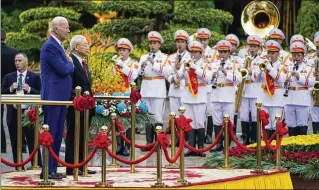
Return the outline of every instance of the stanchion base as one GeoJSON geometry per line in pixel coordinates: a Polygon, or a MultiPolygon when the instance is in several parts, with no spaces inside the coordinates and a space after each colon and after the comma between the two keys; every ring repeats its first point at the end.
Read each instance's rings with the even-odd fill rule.
{"type": "Polygon", "coordinates": [[[262,169],[255,169],[249,173],[260,174],[264,174],[268,172],[266,171],[265,171],[262,169]]]}
{"type": "Polygon", "coordinates": [[[34,167],[34,165],[31,169],[30,167],[30,170],[41,170],[42,168],[38,166],[34,167]]]}
{"type": "Polygon", "coordinates": [[[101,182],[96,184],[95,183],[95,187],[112,187],[112,185],[106,182],[105,183],[101,182]]]}
{"type": "Polygon", "coordinates": [[[184,185],[187,185],[191,183],[184,179],[183,180],[181,179],[176,182],[176,183],[184,185]]]}
{"type": "Polygon", "coordinates": [[[131,165],[130,172],[131,173],[136,173],[137,172],[134,164],[133,168],[131,165]]]}
{"type": "Polygon", "coordinates": [[[224,170],[232,170],[232,168],[228,167],[221,167],[217,169],[224,170]]]}
{"type": "Polygon", "coordinates": [[[55,183],[51,181],[42,181],[37,184],[42,187],[46,187],[55,185],[55,183]]]}
{"type": "Polygon", "coordinates": [[[112,163],[106,166],[108,168],[120,168],[120,165],[117,163],[112,163]]]}
{"type": "Polygon", "coordinates": [[[151,185],[151,187],[164,188],[169,186],[167,185],[162,182],[157,182],[153,185],[151,185]]]}
{"type": "Polygon", "coordinates": [[[23,170],[21,166],[20,168],[18,167],[17,171],[20,172],[24,172],[26,170],[23,170]]]}
{"type": "Polygon", "coordinates": [[[171,164],[170,162],[170,164],[165,166],[165,168],[170,169],[179,169],[180,168],[178,164],[176,163],[171,164]]]}

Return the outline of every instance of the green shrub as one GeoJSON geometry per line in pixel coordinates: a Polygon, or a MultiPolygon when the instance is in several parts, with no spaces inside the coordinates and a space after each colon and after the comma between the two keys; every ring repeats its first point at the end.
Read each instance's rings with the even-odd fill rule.
{"type": "Polygon", "coordinates": [[[5,29],[8,32],[17,32],[21,30],[21,27],[22,25],[19,20],[19,15],[22,11],[18,9],[15,10],[8,14],[2,9],[1,10],[1,28],[5,29]]]}
{"type": "Polygon", "coordinates": [[[95,32],[101,33],[101,37],[102,36],[125,37],[136,34],[147,33],[152,26],[151,26],[154,22],[155,21],[151,19],[139,18],[135,18],[127,19],[123,18],[121,19],[117,19],[104,23],[100,23],[94,26],[92,29],[95,32]]]}
{"type": "Polygon", "coordinates": [[[296,25],[295,26],[295,33],[300,34],[309,39],[312,40],[315,32],[319,30],[319,5],[318,1],[302,1],[301,3],[301,7],[298,12],[296,25]]]}
{"type": "Polygon", "coordinates": [[[7,34],[7,43],[8,45],[17,49],[22,52],[39,51],[41,48],[45,40],[37,36],[20,32],[10,32],[8,33],[7,34]]]}
{"type": "Polygon", "coordinates": [[[80,16],[80,14],[70,9],[65,8],[53,7],[40,7],[38,8],[33,8],[28,10],[21,13],[19,17],[20,17],[20,22],[25,24],[34,20],[47,19],[51,19],[57,16],[62,16],[68,19],[69,20],[78,21],[80,16]]]}

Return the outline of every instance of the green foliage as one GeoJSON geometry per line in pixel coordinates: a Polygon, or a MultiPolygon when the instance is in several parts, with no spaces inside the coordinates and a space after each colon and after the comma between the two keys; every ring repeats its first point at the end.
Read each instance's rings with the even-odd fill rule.
{"type": "Polygon", "coordinates": [[[7,33],[7,43],[8,45],[17,49],[22,52],[26,52],[36,51],[40,51],[41,48],[45,40],[37,36],[20,32],[9,32],[11,33],[7,33]]]}
{"type": "Polygon", "coordinates": [[[78,21],[80,16],[80,14],[70,9],[65,8],[53,7],[38,7],[40,8],[36,8],[30,9],[21,13],[19,17],[20,17],[20,22],[24,24],[34,20],[49,19],[51,19],[57,16],[61,16],[66,18],[69,20],[78,21]]]}
{"type": "Polygon", "coordinates": [[[174,11],[179,10],[177,9],[191,10],[195,8],[215,8],[215,5],[213,0],[208,0],[210,1],[204,0],[200,1],[188,0],[190,1],[177,0],[179,1],[174,1],[174,11]]]}
{"type": "MultiPolygon", "coordinates": [[[[168,25],[168,29],[164,30],[163,30],[160,32],[164,40],[164,42],[162,46],[161,51],[166,53],[170,54],[176,51],[176,47],[174,39],[174,35],[176,31],[182,29],[186,31],[189,35],[196,33],[197,29],[197,28],[188,27],[183,25],[168,25]]],[[[213,31],[212,32],[212,33],[209,45],[212,46],[218,42],[220,40],[225,38],[225,36],[213,31]]],[[[146,49],[150,49],[148,47],[148,41],[146,38],[142,43],[142,48],[146,49]]]]}
{"type": "Polygon", "coordinates": [[[123,19],[118,19],[112,20],[106,23],[101,23],[96,25],[91,29],[95,32],[101,33],[101,36],[124,37],[128,37],[132,35],[138,34],[145,33],[149,32],[151,26],[154,22],[154,20],[153,19],[139,18],[133,18],[129,19],[121,18],[123,19]]]}
{"type": "Polygon", "coordinates": [[[5,29],[8,32],[16,32],[20,31],[21,27],[21,24],[19,20],[19,15],[21,12],[21,10],[17,9],[8,14],[2,9],[1,10],[1,28],[5,29]]]}
{"type": "MultiPolygon", "coordinates": [[[[28,33],[32,33],[42,37],[46,37],[49,29],[49,24],[51,20],[52,19],[46,19],[38,20],[39,19],[32,21],[24,25],[22,29],[22,32],[28,33]]],[[[80,23],[70,20],[69,19],[70,31],[80,30],[78,29],[83,29],[83,27],[80,23]]]]}
{"type": "Polygon", "coordinates": [[[315,159],[311,159],[306,166],[301,172],[302,177],[306,179],[319,179],[319,160],[315,159]]]}
{"type": "Polygon", "coordinates": [[[301,7],[298,12],[296,25],[295,26],[295,33],[303,35],[303,36],[312,40],[313,38],[314,33],[319,30],[319,5],[318,1],[310,0],[308,1],[302,1],[301,3],[301,7]]]}
{"type": "Polygon", "coordinates": [[[140,17],[146,16],[150,16],[152,14],[163,14],[165,13],[172,8],[170,4],[162,1],[112,1],[105,1],[100,5],[103,12],[111,10],[113,11],[122,12],[128,12],[133,15],[140,17]]]}
{"type": "Polygon", "coordinates": [[[203,165],[203,166],[208,167],[214,168],[221,167],[223,165],[224,161],[224,156],[221,152],[217,152],[213,154],[207,159],[206,159],[203,165]]]}
{"type": "Polygon", "coordinates": [[[194,25],[198,27],[204,27],[213,23],[218,24],[231,24],[233,21],[233,16],[229,13],[221,10],[202,8],[196,8],[189,11],[185,11],[185,9],[179,9],[175,11],[174,16],[174,21],[178,23],[185,24],[190,24],[194,25]]]}

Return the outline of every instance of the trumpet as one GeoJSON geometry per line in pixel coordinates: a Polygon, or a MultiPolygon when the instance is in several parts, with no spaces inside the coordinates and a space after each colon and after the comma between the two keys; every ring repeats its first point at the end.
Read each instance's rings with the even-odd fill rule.
{"type": "Polygon", "coordinates": [[[122,59],[122,56],[116,55],[115,55],[110,59],[113,59],[111,60],[115,62],[115,63],[120,59],[122,59]]]}
{"type": "MultiPolygon", "coordinates": [[[[212,88],[215,89],[216,89],[217,80],[219,76],[219,71],[224,67],[225,63],[225,60],[222,56],[221,60],[220,67],[218,68],[216,77],[213,76],[212,81],[212,88]]],[[[247,72],[248,74],[248,71],[247,72]]]]}
{"type": "Polygon", "coordinates": [[[190,68],[190,66],[195,60],[193,56],[192,59],[189,59],[183,62],[184,67],[187,72],[190,68]]]}
{"type": "Polygon", "coordinates": [[[284,83],[284,89],[285,91],[283,95],[284,97],[288,97],[288,93],[290,85],[291,73],[291,72],[295,70],[297,65],[297,61],[295,61],[292,71],[288,74],[289,76],[288,75],[284,83]]]}
{"type": "Polygon", "coordinates": [[[267,67],[267,64],[270,64],[270,58],[267,59],[267,60],[262,63],[259,64],[259,68],[261,71],[265,71],[267,67]]]}

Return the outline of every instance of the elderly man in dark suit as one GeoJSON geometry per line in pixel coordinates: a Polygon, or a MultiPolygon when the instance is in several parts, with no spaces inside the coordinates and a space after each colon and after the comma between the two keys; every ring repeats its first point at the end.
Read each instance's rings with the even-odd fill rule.
{"type": "MultiPolygon", "coordinates": [[[[18,53],[15,58],[16,71],[10,73],[5,75],[2,87],[2,94],[16,94],[17,91],[21,91],[25,94],[40,94],[41,84],[40,76],[37,74],[27,70],[28,59],[26,55],[22,53],[18,53]]],[[[9,131],[10,138],[14,162],[17,162],[17,110],[15,105],[7,105],[7,123],[9,131]]],[[[29,155],[33,151],[34,147],[34,128],[30,127],[23,127],[23,138],[26,138],[29,151],[29,155]]],[[[42,166],[41,165],[41,156],[39,152],[39,161],[38,165],[42,166]]],[[[26,109],[26,105],[22,105],[22,113],[26,109]]]]}
{"type": "MultiPolygon", "coordinates": [[[[14,62],[15,56],[18,52],[17,50],[6,45],[6,31],[3,29],[1,29],[1,83],[3,83],[4,76],[9,73],[16,71],[15,63],[14,62]]],[[[6,140],[4,128],[3,123],[3,113],[4,108],[2,104],[1,106],[1,151],[2,153],[6,153],[6,140]]]]}
{"type": "MultiPolygon", "coordinates": [[[[85,37],[81,35],[76,35],[70,40],[71,55],[75,68],[72,77],[72,100],[75,96],[75,88],[79,85],[82,89],[81,96],[87,90],[92,96],[91,83],[91,78],[89,70],[85,60],[89,52],[89,46],[87,41],[85,37]]],[[[66,148],[66,153],[65,158],[67,163],[74,163],[74,143],[75,121],[74,106],[69,106],[68,109],[67,127],[66,148]]],[[[79,151],[84,149],[83,139],[84,129],[84,112],[81,112],[80,117],[80,139],[79,151]]],[[[66,168],[66,175],[73,175],[73,168],[66,168]]],[[[83,151],[80,151],[79,156],[79,162],[83,162],[83,151]]],[[[79,175],[83,175],[83,168],[80,168],[79,175]]],[[[88,174],[95,174],[95,171],[88,170],[88,174]]],[[[92,114],[95,112],[91,112],[89,120],[89,124],[91,122],[92,114]]]]}
{"type": "MultiPolygon", "coordinates": [[[[72,83],[71,73],[72,74],[74,70],[73,61],[65,52],[62,42],[67,39],[70,32],[69,25],[67,19],[63,17],[55,17],[51,23],[50,29],[51,34],[48,40],[44,44],[41,49],[40,59],[42,88],[41,91],[41,100],[68,101],[71,99],[72,83]]],[[[51,133],[54,139],[52,146],[52,148],[56,155],[59,156],[62,140],[66,115],[66,106],[43,106],[44,116],[44,123],[49,125],[51,133]]],[[[67,176],[57,172],[57,162],[51,155],[49,158],[49,179],[60,179],[67,176]]],[[[39,178],[43,178],[42,172],[39,178]]]]}

